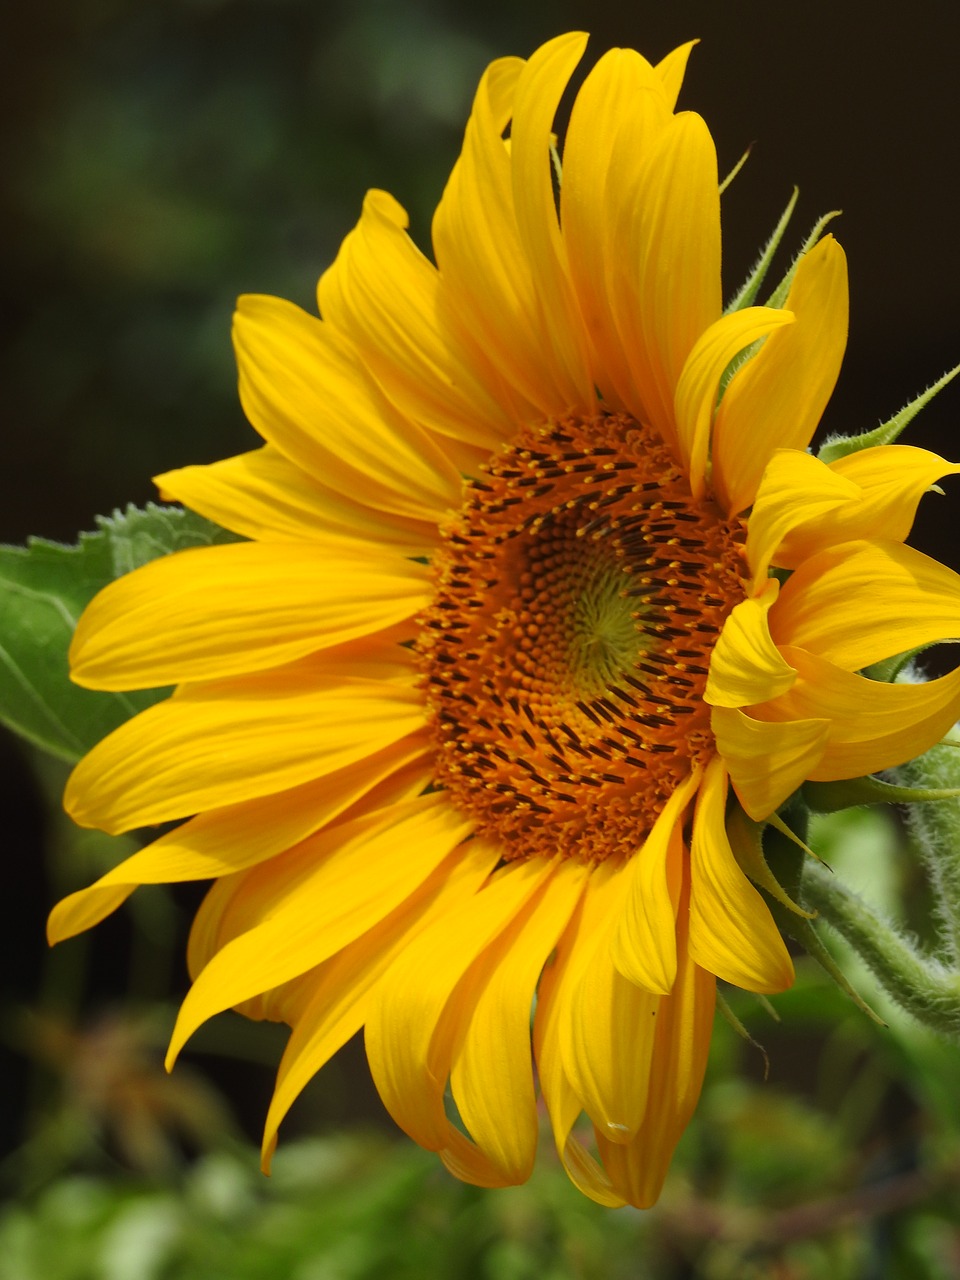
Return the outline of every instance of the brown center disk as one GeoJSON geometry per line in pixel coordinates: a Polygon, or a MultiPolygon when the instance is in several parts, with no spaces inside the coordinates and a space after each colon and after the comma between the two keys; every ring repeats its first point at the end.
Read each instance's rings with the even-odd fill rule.
{"type": "Polygon", "coordinates": [[[527,430],[485,466],[483,479],[466,481],[464,506],[444,530],[444,546],[436,558],[436,598],[423,616],[418,646],[436,737],[435,780],[476,823],[478,832],[500,842],[505,859],[561,853],[591,862],[635,851],[675,787],[713,750],[703,691],[713,644],[731,608],[743,598],[742,528],[708,500],[694,502],[682,471],[658,437],[629,418],[608,415],[527,430]]]}

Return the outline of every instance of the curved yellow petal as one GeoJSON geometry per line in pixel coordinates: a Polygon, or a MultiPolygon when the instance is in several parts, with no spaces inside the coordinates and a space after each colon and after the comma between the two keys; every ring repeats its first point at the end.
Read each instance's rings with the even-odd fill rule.
{"type": "Polygon", "coordinates": [[[684,813],[700,782],[702,770],[697,768],[673,793],[638,851],[626,868],[625,902],[612,942],[612,955],[619,972],[627,979],[653,993],[665,994],[671,990],[676,976],[676,916],[679,867],[683,854],[681,832],[684,813]]]}
{"type": "Polygon", "coordinates": [[[49,915],[48,938],[53,943],[74,935],[105,919],[139,885],[216,878],[253,866],[292,846],[333,820],[380,782],[429,753],[429,738],[416,735],[320,780],[312,780],[292,790],[201,813],[129,857],[90,886],[61,900],[49,915]]]}
{"type": "Polygon", "coordinates": [[[502,135],[512,116],[517,85],[526,63],[512,57],[493,62],[481,78],[465,133],[463,147],[433,219],[433,248],[443,284],[439,305],[446,306],[485,354],[507,388],[528,407],[522,416],[529,420],[531,408],[548,419],[569,409],[569,394],[557,381],[558,370],[544,337],[543,318],[520,237],[514,209],[510,154],[502,135]]]}
{"type": "Polygon", "coordinates": [[[693,40],[672,50],[654,68],[663,84],[667,102],[671,110],[675,107],[683,82],[690,53],[699,41],[693,40]]]}
{"type": "Polygon", "coordinates": [[[284,878],[275,870],[266,888],[275,901],[264,908],[261,922],[229,942],[213,956],[195,980],[180,1010],[167,1055],[168,1069],[191,1034],[211,1016],[291,979],[325,960],[385,918],[416,890],[470,831],[470,825],[441,794],[433,794],[329,828],[311,839],[309,849],[291,863],[294,873],[284,878]],[[397,848],[404,849],[404,857],[397,858],[397,848]]]}
{"type": "Polygon", "coordinates": [[[337,259],[318,282],[318,301],[323,317],[349,336],[388,397],[409,418],[446,436],[473,442],[491,453],[516,426],[477,367],[477,356],[450,325],[444,325],[439,298],[442,283],[435,267],[420,253],[407,233],[408,217],[400,205],[386,192],[375,190],[366,193],[359,225],[345,238],[337,259]]]}
{"type": "Polygon", "coordinates": [[[702,498],[706,485],[706,473],[712,427],[722,375],[734,358],[754,342],[771,334],[776,330],[793,324],[794,318],[791,312],[767,307],[748,307],[720,317],[698,336],[679,374],[674,397],[677,442],[681,459],[686,468],[694,498],[702,498]]]}
{"type": "Polygon", "coordinates": [[[788,693],[752,711],[759,718],[778,722],[815,717],[831,720],[831,733],[825,754],[808,776],[815,782],[858,777],[900,765],[930,749],[960,718],[960,668],[939,679],[921,683],[882,683],[841,669],[825,659],[798,649],[786,648],[785,653],[798,672],[797,684],[788,693]]]}
{"type": "Polygon", "coordinates": [[[521,922],[507,930],[484,987],[477,998],[453,1060],[451,1078],[453,1097],[472,1140],[512,1185],[525,1180],[532,1172],[538,1133],[530,1038],[530,1020],[536,986],[545,962],[571,918],[583,890],[586,868],[567,860],[558,864],[556,871],[521,922]]]}
{"type": "Polygon", "coordinates": [[[374,543],[414,557],[429,554],[440,540],[436,523],[412,519],[377,510],[337,490],[325,486],[269,444],[258,449],[208,465],[192,465],[153,477],[164,500],[175,500],[220,525],[247,538],[265,541],[310,541],[331,537],[374,543]]]}
{"type": "Polygon", "coordinates": [[[460,502],[461,479],[438,445],[424,431],[400,414],[380,391],[353,347],[337,330],[282,299],[248,294],[239,300],[234,325],[241,401],[249,419],[263,437],[323,483],[352,492],[361,492],[370,505],[404,517],[435,521],[460,502]]]}
{"type": "MultiPolygon", "coordinates": [[[[555,869],[551,863],[534,860],[506,865],[459,911],[450,913],[414,941],[384,979],[366,1028],[366,1045],[372,1076],[386,1107],[400,1127],[427,1149],[442,1151],[451,1145],[451,1125],[444,1112],[443,1095],[454,1052],[456,1035],[468,1020],[479,992],[470,982],[470,968],[539,894],[555,869]]],[[[478,977],[489,976],[481,964],[478,977]]]]}
{"type": "Polygon", "coordinates": [[[761,596],[740,601],[727,617],[710,658],[709,673],[703,696],[708,704],[723,707],[740,707],[764,701],[788,690],[796,680],[796,673],[773,642],[769,629],[768,614],[778,596],[779,584],[776,579],[769,579],[761,596]]]}
{"type": "Polygon", "coordinates": [[[566,249],[558,221],[550,149],[554,117],[566,85],[586,46],[587,36],[581,33],[571,33],[547,42],[531,56],[519,78],[511,128],[511,175],[518,236],[531,273],[533,287],[558,386],[570,404],[592,413],[595,409],[595,384],[588,362],[586,337],[567,269],[566,249]]]}
{"type": "Polygon", "coordinates": [[[846,344],[848,323],[848,287],[845,255],[831,234],[826,236],[799,261],[785,306],[796,318],[796,324],[771,335],[758,354],[734,374],[717,411],[713,437],[713,481],[720,503],[732,515],[751,505],[769,458],[776,448],[806,449],[836,383],[846,344]]]}
{"type": "Polygon", "coordinates": [[[427,723],[420,693],[393,681],[346,677],[336,670],[299,663],[268,673],[198,686],[145,710],[104,739],[76,766],[67,784],[63,804],[80,826],[97,826],[112,833],[166,821],[288,789],[350,765],[407,737],[427,723]],[[200,748],[205,767],[196,767],[200,748]]]}
{"type": "Polygon", "coordinates": [[[803,648],[848,670],[858,670],[886,658],[919,647],[960,638],[960,575],[916,550],[889,540],[852,541],[823,551],[802,563],[790,576],[770,614],[770,630],[776,645],[803,648]]]}
{"type": "Polygon", "coordinates": [[[583,899],[558,944],[554,958],[545,967],[538,992],[534,1026],[534,1048],[541,1091],[550,1119],[557,1151],[565,1170],[576,1187],[593,1200],[608,1207],[618,1207],[626,1202],[615,1192],[605,1170],[572,1134],[572,1129],[582,1110],[582,1103],[570,1083],[564,1068],[560,1040],[560,1030],[568,1000],[567,984],[578,950],[586,942],[583,899]]]}
{"type": "Polygon", "coordinates": [[[298,1095],[331,1056],[364,1024],[372,1008],[378,983],[417,935],[472,898],[497,863],[496,849],[471,841],[447,860],[417,890],[388,917],[311,972],[309,999],[300,1011],[279,1065],[275,1087],[265,1123],[262,1150],[263,1171],[268,1172],[279,1126],[298,1095]]]}
{"type": "MultiPolygon", "coordinates": [[[[803,532],[809,530],[807,537],[811,542],[818,537],[817,530],[836,526],[837,516],[843,522],[855,508],[863,492],[854,481],[838,473],[804,451],[780,449],[774,453],[764,472],[747,525],[746,556],[753,574],[752,589],[755,593],[766,577],[771,563],[784,567],[794,567],[800,561],[784,551],[793,541],[804,542],[803,532]]],[[[845,540],[826,537],[821,544],[845,540]]]]}
{"type": "Polygon", "coordinates": [[[690,872],[690,956],[694,962],[720,978],[751,991],[769,993],[781,991],[793,984],[794,967],[766,903],[736,862],[726,833],[725,814],[727,791],[727,773],[722,760],[714,759],[708,766],[698,796],[693,829],[690,872]]]}
{"type": "MultiPolygon", "coordinates": [[[[807,522],[793,526],[778,550],[776,563],[791,569],[827,546],[852,540],[881,538],[892,541],[903,541],[909,535],[920,499],[936,481],[947,475],[960,474],[960,465],[949,463],[934,453],[910,446],[888,445],[857,451],[835,461],[827,468],[837,480],[856,487],[857,500],[834,509],[808,513],[807,522]]],[[[756,514],[756,505],[750,519],[751,527],[756,514]]]]}
{"type": "Polygon", "coordinates": [[[662,998],[657,1016],[646,1115],[636,1135],[629,1144],[615,1144],[598,1132],[597,1146],[613,1188],[623,1200],[639,1208],[649,1208],[659,1196],[676,1144],[691,1118],[701,1092],[712,1031],[716,988],[715,977],[693,961],[688,943],[686,922],[689,887],[685,884],[678,914],[678,961],[676,981],[669,996],[662,998]]]}
{"type": "Polygon", "coordinates": [[[592,349],[596,383],[607,403],[641,405],[644,399],[634,384],[628,356],[615,326],[611,290],[628,288],[622,249],[614,232],[623,216],[621,205],[631,197],[641,163],[652,141],[671,120],[661,79],[643,56],[630,49],[612,49],[605,54],[587,76],[575,99],[564,143],[562,184],[560,190],[561,227],[570,278],[576,291],[579,311],[592,349]]]}
{"type": "Polygon", "coordinates": [[[713,707],[710,724],[716,740],[717,750],[724,763],[741,804],[750,817],[757,821],[767,818],[808,778],[824,755],[830,732],[830,720],[816,718],[780,724],[758,721],[736,708],[713,707]]]}
{"type": "Polygon", "coordinates": [[[325,540],[314,543],[273,544],[249,542],[190,549],[157,559],[104,587],[82,614],[70,647],[71,678],[83,687],[106,690],[162,687],[186,681],[220,679],[277,666],[392,626],[424,609],[433,596],[428,567],[373,547],[325,540]]]}
{"type": "MultiPolygon", "coordinates": [[[[675,397],[683,370],[702,335],[721,314],[719,201],[716,152],[707,127],[700,117],[686,112],[669,120],[638,167],[628,197],[619,203],[618,222],[611,232],[620,252],[620,263],[610,265],[609,287],[617,327],[642,403],[627,402],[629,410],[658,429],[667,441],[675,441],[675,397]]],[[[689,447],[681,456],[689,458],[689,447]]]]}

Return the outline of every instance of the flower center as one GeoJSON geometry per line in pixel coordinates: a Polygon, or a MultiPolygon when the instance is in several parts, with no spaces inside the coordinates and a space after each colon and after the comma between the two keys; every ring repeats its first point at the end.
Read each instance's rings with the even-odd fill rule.
{"type": "Polygon", "coordinates": [[[713,749],[708,708],[702,697],[713,644],[731,608],[743,597],[740,522],[727,520],[711,500],[694,501],[682,471],[659,437],[627,416],[605,415],[526,430],[482,468],[483,478],[466,481],[464,506],[444,529],[444,544],[436,560],[436,595],[421,621],[418,646],[436,741],[435,780],[477,824],[478,833],[498,840],[507,859],[562,853],[590,862],[635,851],[674,789],[713,749]]]}

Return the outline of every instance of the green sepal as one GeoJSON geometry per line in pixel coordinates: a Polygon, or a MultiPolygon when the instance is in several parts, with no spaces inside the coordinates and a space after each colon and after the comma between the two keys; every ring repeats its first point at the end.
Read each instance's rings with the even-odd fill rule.
{"type": "Polygon", "coordinates": [[[719,184],[719,194],[722,196],[738,175],[746,163],[750,156],[753,144],[751,143],[745,150],[736,163],[719,184]]]}
{"type": "Polygon", "coordinates": [[[738,1036],[761,1054],[764,1062],[764,1069],[763,1080],[767,1081],[769,1074],[769,1056],[763,1045],[753,1038],[742,1021],[733,1011],[730,1005],[718,989],[716,996],[717,1008],[725,1020],[738,1036]]]}
{"type": "Polygon", "coordinates": [[[104,736],[137,713],[166,696],[166,690],[125,693],[91,692],[70,682],[67,653],[78,618],[89,601],[108,583],[155,558],[186,548],[237,540],[235,536],[190,511],[150,504],[144,510],[131,507],[97,519],[98,531],[81,534],[75,547],[33,537],[25,547],[0,546],[0,723],[50,754],[74,763],[104,736]]]}
{"type": "Polygon", "coordinates": [[[817,933],[810,920],[794,915],[787,915],[778,904],[769,903],[778,927],[794,939],[818,963],[837,985],[854,1003],[860,1010],[879,1026],[886,1027],[887,1023],[868,1005],[851,984],[817,933]]]}
{"type": "Polygon", "coordinates": [[[853,436],[835,435],[827,438],[816,456],[826,464],[860,450],[894,443],[909,424],[930,401],[960,373],[960,364],[943,375],[939,380],[909,403],[890,419],[872,430],[853,436]]]}
{"type": "MultiPolygon", "coordinates": [[[[725,309],[725,314],[737,311],[753,304],[765,279],[770,266],[788,227],[797,201],[799,188],[794,187],[792,195],[775,228],[743,284],[725,309]]],[[[739,165],[725,181],[726,186],[739,169],[739,165]]],[[[747,152],[739,164],[745,161],[747,152]]]]}
{"type": "Polygon", "coordinates": [[[766,824],[753,822],[739,805],[734,805],[727,818],[726,829],[734,855],[740,867],[750,879],[789,910],[801,916],[812,918],[816,914],[805,910],[794,901],[774,875],[765,857],[763,847],[763,834],[766,824]]]}
{"type": "Polygon", "coordinates": [[[933,788],[897,785],[883,781],[875,776],[865,776],[860,778],[835,782],[806,782],[801,790],[803,798],[813,812],[827,814],[849,808],[869,805],[941,801],[960,797],[960,788],[933,788]]]}

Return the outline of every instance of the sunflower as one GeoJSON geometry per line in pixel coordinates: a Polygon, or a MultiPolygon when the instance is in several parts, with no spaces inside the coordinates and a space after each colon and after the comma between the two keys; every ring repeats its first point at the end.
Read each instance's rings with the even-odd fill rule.
{"type": "Polygon", "coordinates": [[[651,1205],[701,1089],[719,978],[756,993],[789,987],[794,968],[764,898],[742,869],[735,831],[772,817],[805,781],[855,778],[909,760],[940,739],[960,710],[960,672],[926,683],[882,683],[863,672],[880,660],[960,634],[960,577],[904,545],[921,494],[955,467],[915,447],[864,447],[828,465],[806,451],[839,371],[848,326],[845,257],[827,234],[797,261],[783,305],[722,308],[716,148],[700,116],[674,110],[690,45],[653,65],[631,50],[608,51],[578,89],[560,157],[553,119],[587,37],[571,33],[487,68],[432,229],[435,264],[414,246],[398,202],[375,190],[318,289],[320,319],[274,297],[242,297],[234,325],[242,404],[264,447],[209,466],[189,466],[157,478],[161,491],[246,539],[162,558],[107,587],[80,620],[72,652],[74,679],[95,690],[176,686],[173,695],[121,726],[77,765],[65,801],[77,822],[112,832],[186,820],[53,911],[50,936],[62,939],[101,920],[141,884],[213,878],[189,939],[190,988],[171,1038],[170,1061],[201,1022],[227,1008],[291,1025],[265,1129],[265,1164],[290,1103],[323,1063],[362,1026],[373,1079],[396,1122],[461,1178],[488,1187],[527,1179],[538,1143],[538,1088],[567,1173],[601,1204],[651,1205]]]}

